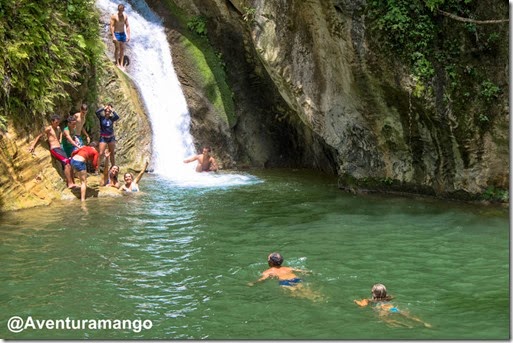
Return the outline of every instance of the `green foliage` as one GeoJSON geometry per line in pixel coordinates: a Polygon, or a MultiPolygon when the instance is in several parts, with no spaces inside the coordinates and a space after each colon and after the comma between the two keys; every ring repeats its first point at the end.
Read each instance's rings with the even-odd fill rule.
{"type": "Polygon", "coordinates": [[[487,124],[489,121],[489,119],[487,115],[481,113],[481,114],[478,115],[478,121],[482,124],[487,124]]]}
{"type": "Polygon", "coordinates": [[[455,132],[458,137],[465,137],[475,128],[464,124],[472,122],[483,132],[491,128],[506,101],[501,87],[505,87],[502,78],[502,67],[496,64],[500,61],[507,61],[507,44],[508,34],[507,25],[484,25],[456,20],[443,15],[440,11],[471,19],[499,19],[508,14],[506,5],[498,3],[491,8],[480,7],[474,0],[369,0],[367,10],[368,26],[374,50],[401,63],[407,67],[415,83],[415,87],[412,93],[415,97],[431,101],[434,95],[443,99],[460,124],[455,132]]]}
{"type": "Polygon", "coordinates": [[[204,17],[200,16],[194,16],[196,17],[192,17],[187,23],[187,28],[188,26],[189,30],[201,36],[206,36],[208,32],[206,25],[206,20],[204,17]]]}
{"type": "Polygon", "coordinates": [[[26,120],[33,117],[29,122],[42,121],[44,114],[54,111],[56,103],[69,100],[67,89],[81,83],[84,78],[83,74],[95,65],[102,50],[99,38],[98,15],[95,9],[94,0],[41,0],[37,1],[20,0],[0,2],[0,73],[0,109],[12,118],[26,120]]]}
{"type": "Polygon", "coordinates": [[[246,22],[251,23],[255,21],[255,17],[256,9],[252,7],[244,7],[243,10],[244,11],[243,16],[243,20],[246,22]]]}
{"type": "MultiPolygon", "coordinates": [[[[209,41],[206,37],[199,35],[188,25],[198,20],[197,17],[189,17],[187,13],[170,0],[162,1],[176,16],[182,27],[187,26],[189,30],[182,31],[183,37],[179,44],[185,49],[187,55],[190,59],[190,63],[195,66],[194,72],[191,76],[197,83],[215,109],[217,115],[231,126],[235,125],[235,106],[233,100],[233,93],[228,84],[225,70],[226,66],[222,53],[215,51],[209,41]]],[[[206,28],[206,17],[201,17],[204,22],[206,28]]]]}
{"type": "Polygon", "coordinates": [[[509,191],[506,189],[497,188],[493,186],[489,186],[482,195],[482,199],[484,200],[491,201],[508,202],[509,200],[509,191]]]}
{"type": "Polygon", "coordinates": [[[421,0],[375,0],[370,3],[369,16],[374,23],[373,27],[378,35],[384,35],[384,47],[411,66],[414,74],[419,79],[423,81],[429,80],[434,74],[431,49],[434,43],[436,36],[436,26],[433,20],[431,11],[437,6],[445,1],[441,0],[436,0],[428,1],[428,5],[421,0]]]}
{"type": "Polygon", "coordinates": [[[499,96],[500,92],[500,88],[492,82],[490,80],[486,80],[481,83],[480,92],[481,95],[485,100],[488,103],[494,100],[499,96]]]}

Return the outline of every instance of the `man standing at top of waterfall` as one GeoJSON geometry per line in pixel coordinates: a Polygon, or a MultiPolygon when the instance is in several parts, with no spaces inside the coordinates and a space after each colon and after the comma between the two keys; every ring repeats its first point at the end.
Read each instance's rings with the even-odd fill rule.
{"type": "Polygon", "coordinates": [[[110,28],[115,48],[114,56],[116,61],[117,66],[124,71],[124,61],[125,43],[130,41],[130,28],[127,15],[124,12],[125,6],[122,4],[118,4],[118,12],[112,15],[110,21],[110,28]],[[126,32],[124,31],[126,26],[126,32]]]}
{"type": "Polygon", "coordinates": [[[184,160],[183,163],[189,163],[194,161],[198,161],[196,168],[196,172],[204,172],[217,171],[218,169],[216,161],[211,155],[210,157],[211,148],[206,145],[203,149],[202,154],[195,155],[184,160]]]}

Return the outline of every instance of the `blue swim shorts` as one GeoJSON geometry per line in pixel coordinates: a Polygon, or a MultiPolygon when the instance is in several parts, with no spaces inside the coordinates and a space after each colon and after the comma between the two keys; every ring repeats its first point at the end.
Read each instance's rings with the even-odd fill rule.
{"type": "Polygon", "coordinates": [[[78,171],[78,172],[83,171],[87,169],[86,163],[81,161],[76,161],[78,160],[71,159],[71,161],[70,163],[73,168],[78,171]]]}
{"type": "Polygon", "coordinates": [[[117,141],[115,140],[115,136],[113,135],[111,136],[106,137],[104,136],[100,136],[99,142],[102,143],[109,143],[117,141]]]}
{"type": "Polygon", "coordinates": [[[280,280],[279,283],[280,286],[287,286],[291,287],[295,286],[302,281],[301,280],[300,278],[293,278],[295,279],[284,280],[280,280]]]}
{"type": "Polygon", "coordinates": [[[114,32],[115,37],[117,41],[122,42],[126,42],[126,33],[124,32],[114,32]]]}
{"type": "Polygon", "coordinates": [[[390,312],[395,313],[399,313],[399,309],[395,307],[393,307],[389,309],[390,312]]]}

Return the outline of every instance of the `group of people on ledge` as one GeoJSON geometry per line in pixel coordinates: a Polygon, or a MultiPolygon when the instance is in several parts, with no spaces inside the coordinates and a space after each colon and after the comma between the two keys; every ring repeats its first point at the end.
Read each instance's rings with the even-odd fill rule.
{"type": "MultiPolygon", "coordinates": [[[[91,164],[95,174],[98,174],[99,167],[103,162],[103,170],[101,186],[112,187],[128,192],[136,192],[140,191],[139,182],[150,162],[146,161],[144,166],[135,178],[129,171],[123,175],[123,184],[117,179],[120,169],[115,162],[116,139],[114,132],[114,123],[121,118],[113,108],[112,104],[104,105],[95,112],[100,124],[100,135],[99,144],[93,141],[84,127],[88,108],[87,104],[82,104],[79,112],[68,117],[66,126],[61,131],[61,116],[53,115],[50,120],[50,124],[36,137],[29,148],[29,152],[33,152],[41,137],[45,134],[48,141],[51,155],[62,164],[68,188],[71,189],[77,187],[74,181],[76,176],[81,181],[80,190],[81,201],[85,201],[87,188],[87,163],[91,164]],[[84,136],[86,140],[88,145],[84,145],[84,136]]],[[[197,162],[196,172],[217,171],[218,167],[215,159],[210,154],[212,148],[205,146],[201,154],[192,156],[184,160],[184,163],[197,162]]]]}
{"type": "Polygon", "coordinates": [[[68,188],[71,189],[77,187],[74,181],[76,176],[81,180],[80,195],[81,201],[85,201],[87,186],[87,163],[91,164],[95,174],[98,174],[100,163],[104,162],[101,186],[113,187],[128,192],[136,192],[140,190],[138,184],[149,163],[147,160],[145,165],[135,179],[132,174],[128,172],[124,174],[124,184],[118,181],[119,168],[115,163],[116,139],[114,133],[114,123],[121,118],[114,110],[111,103],[103,106],[95,112],[100,122],[100,135],[99,144],[91,141],[91,137],[84,127],[88,108],[87,104],[82,104],[79,112],[68,117],[66,126],[61,131],[61,116],[53,115],[50,120],[50,124],[36,137],[29,148],[29,152],[33,152],[41,137],[45,134],[48,141],[51,155],[62,164],[68,188]],[[84,136],[88,145],[84,144],[84,136]],[[112,166],[109,168],[109,161],[112,166]]]}

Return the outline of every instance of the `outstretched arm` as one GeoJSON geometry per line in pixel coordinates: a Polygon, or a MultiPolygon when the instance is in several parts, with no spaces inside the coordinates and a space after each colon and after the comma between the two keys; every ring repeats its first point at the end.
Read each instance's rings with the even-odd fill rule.
{"type": "Polygon", "coordinates": [[[369,303],[370,302],[369,299],[362,299],[360,300],[354,300],[354,301],[358,306],[363,307],[367,306],[369,303]]]}
{"type": "Polygon", "coordinates": [[[312,271],[308,270],[301,269],[295,268],[291,268],[292,271],[297,272],[308,274],[308,273],[312,273],[312,271]]]}
{"type": "Polygon", "coordinates": [[[189,163],[194,161],[198,159],[198,155],[193,155],[195,156],[192,156],[188,158],[187,158],[182,162],[186,163],[189,163]]]}
{"type": "Polygon", "coordinates": [[[145,163],[145,165],[138,175],[137,176],[135,180],[133,181],[137,184],[138,184],[143,175],[146,170],[147,167],[149,163],[147,160],[145,163]]]}
{"type": "Polygon", "coordinates": [[[271,274],[265,273],[259,278],[259,279],[254,282],[250,282],[249,281],[248,286],[252,286],[257,283],[265,280],[271,276],[271,274]]]}
{"type": "Polygon", "coordinates": [[[36,137],[31,145],[28,150],[31,153],[33,153],[36,146],[44,132],[42,133],[41,133],[36,137]]]}

